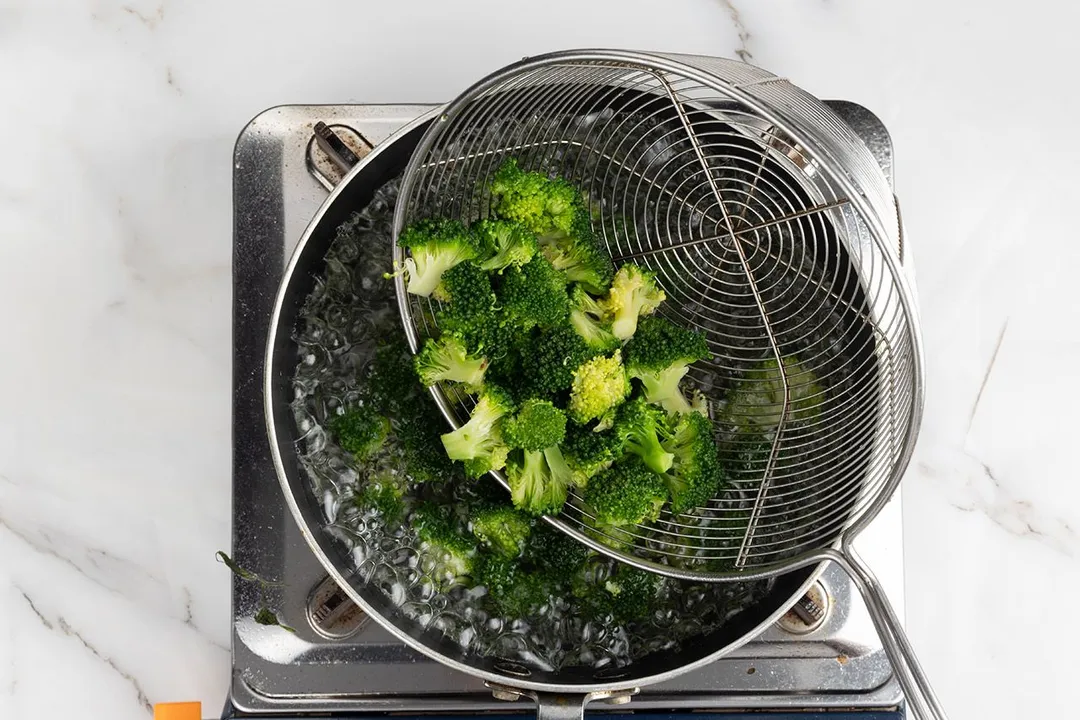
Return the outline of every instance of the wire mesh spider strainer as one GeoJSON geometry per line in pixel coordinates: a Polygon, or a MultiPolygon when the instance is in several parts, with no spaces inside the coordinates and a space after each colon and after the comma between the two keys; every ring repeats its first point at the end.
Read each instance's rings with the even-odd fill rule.
{"type": "MultiPolygon", "coordinates": [[[[505,158],[514,157],[522,168],[560,175],[583,190],[591,204],[593,228],[617,264],[631,260],[654,271],[668,298],[657,312],[705,334],[712,358],[694,365],[685,381],[708,399],[727,470],[723,491],[705,506],[639,527],[600,529],[576,492],[552,524],[600,552],[645,569],[680,578],[722,581],[764,577],[827,560],[842,564],[862,591],[914,711],[944,715],[875,579],[850,548],[850,540],[882,509],[905,471],[917,436],[922,406],[921,350],[914,302],[900,267],[900,224],[890,186],[868,149],[823,103],[785,81],[750,65],[724,59],[618,51],[568,51],[525,60],[490,75],[450,103],[419,144],[405,172],[395,219],[395,235],[413,220],[441,216],[469,222],[491,214],[489,180],[505,158]]],[[[406,294],[401,276],[395,280],[403,323],[412,350],[436,332],[437,301],[406,294]]],[[[437,387],[432,392],[452,428],[468,419],[472,398],[453,387],[437,387]]],[[[403,250],[394,245],[395,263],[404,260],[403,250]]]]}

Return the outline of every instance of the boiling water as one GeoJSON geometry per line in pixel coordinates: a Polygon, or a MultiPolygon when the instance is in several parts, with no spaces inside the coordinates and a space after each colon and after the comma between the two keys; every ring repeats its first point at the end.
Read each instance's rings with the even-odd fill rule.
{"type": "MultiPolygon", "coordinates": [[[[658,597],[655,612],[646,620],[622,625],[591,620],[568,598],[554,597],[528,619],[493,616],[483,601],[484,589],[459,586],[442,591],[432,579],[409,522],[389,523],[373,511],[360,509],[353,499],[369,478],[361,476],[323,426],[338,406],[354,404],[360,394],[359,380],[372,359],[377,338],[402,333],[392,281],[383,278],[391,263],[391,222],[399,181],[393,180],[378,191],[369,205],[341,226],[327,254],[325,269],[303,309],[296,337],[298,361],[294,378],[294,415],[301,437],[296,448],[317,497],[323,498],[326,528],[349,552],[360,580],[379,590],[409,619],[427,628],[437,628],[469,654],[510,658],[547,671],[582,665],[596,667],[625,665],[654,651],[677,648],[680,643],[718,629],[727,620],[762,597],[770,587],[767,582],[700,585],[666,580],[658,597]]],[[[472,481],[456,476],[437,486],[410,485],[406,500],[411,505],[420,499],[452,503],[469,492],[472,481]]],[[[402,472],[396,463],[393,436],[370,474],[402,472]]],[[[610,572],[615,563],[601,560],[601,572],[610,572]]]]}

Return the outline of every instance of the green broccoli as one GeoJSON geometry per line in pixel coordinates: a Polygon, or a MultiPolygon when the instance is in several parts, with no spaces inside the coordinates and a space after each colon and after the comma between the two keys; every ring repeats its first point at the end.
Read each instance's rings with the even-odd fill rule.
{"type": "Polygon", "coordinates": [[[720,466],[712,425],[708,418],[695,411],[678,416],[670,422],[671,428],[664,428],[662,446],[675,456],[671,469],[662,475],[670,493],[673,511],[679,513],[703,506],[716,495],[721,481],[720,466]]]}
{"type": "Polygon", "coordinates": [[[622,364],[621,352],[617,349],[610,357],[600,356],[591,359],[582,364],[574,371],[568,408],[569,416],[575,421],[583,424],[595,419],[607,416],[617,406],[625,400],[630,390],[630,383],[625,369],[622,364]]]}
{"type": "Polygon", "coordinates": [[[366,381],[363,388],[364,403],[376,409],[381,413],[392,416],[402,411],[403,407],[411,403],[415,398],[424,393],[422,387],[417,381],[411,353],[405,340],[404,334],[398,333],[382,341],[375,349],[373,359],[368,367],[366,381]]]}
{"type": "Polygon", "coordinates": [[[394,420],[395,431],[402,451],[402,466],[406,474],[416,483],[445,481],[454,475],[454,466],[440,442],[440,437],[445,429],[445,422],[429,394],[419,394],[403,405],[400,414],[394,420]]]}
{"type": "Polygon", "coordinates": [[[606,317],[605,310],[601,303],[591,296],[579,285],[575,285],[570,293],[570,310],[569,317],[570,323],[590,348],[600,352],[608,352],[617,348],[621,345],[621,341],[612,333],[610,323],[606,317]]]}
{"type": "Polygon", "coordinates": [[[690,364],[710,356],[705,338],[701,333],[681,327],[661,317],[641,318],[636,334],[626,343],[626,366],[630,377],[641,380],[647,400],[661,405],[670,412],[683,413],[691,412],[693,408],[679,388],[680,381],[686,375],[690,364]]]}
{"type": "Polygon", "coordinates": [[[504,274],[499,295],[499,300],[507,313],[515,317],[525,326],[539,325],[545,327],[556,325],[568,315],[569,303],[564,277],[543,256],[537,256],[521,267],[509,267],[504,274]]]}
{"type": "Polygon", "coordinates": [[[437,339],[428,338],[414,359],[416,370],[421,382],[429,387],[441,382],[456,382],[464,384],[471,391],[476,391],[482,386],[488,363],[486,357],[470,355],[463,340],[455,335],[445,333],[437,339]]]}
{"type": "Polygon", "coordinates": [[[467,318],[488,312],[495,307],[496,299],[488,272],[474,261],[465,261],[446,271],[435,293],[436,298],[441,301],[450,303],[456,316],[463,318],[467,318]]]}
{"type": "Polygon", "coordinates": [[[572,481],[571,473],[558,446],[565,438],[566,422],[565,414],[548,401],[535,399],[526,400],[517,414],[504,422],[504,437],[509,446],[523,450],[523,461],[510,463],[507,477],[514,506],[533,515],[556,514],[565,502],[569,485],[572,481]]]}
{"type": "Polygon", "coordinates": [[[595,611],[611,616],[616,623],[625,623],[643,619],[656,607],[658,597],[662,592],[664,584],[661,576],[620,563],[614,572],[589,597],[595,611]]]}
{"type": "Polygon", "coordinates": [[[428,298],[439,285],[445,272],[463,262],[475,258],[478,253],[475,238],[461,222],[450,220],[421,220],[403,229],[398,238],[398,245],[409,252],[400,271],[407,278],[407,292],[428,298]]]}
{"type": "Polygon", "coordinates": [[[486,597],[497,613],[510,618],[522,618],[548,603],[557,592],[557,584],[550,573],[526,572],[516,560],[496,555],[483,557],[477,565],[476,580],[488,590],[486,597]]]}
{"type": "Polygon", "coordinates": [[[572,577],[585,562],[592,552],[587,546],[544,522],[539,522],[534,529],[526,547],[526,561],[538,567],[558,573],[565,578],[572,577]]]}
{"type": "Polygon", "coordinates": [[[749,422],[763,431],[770,432],[779,426],[785,408],[784,375],[787,380],[788,393],[787,404],[787,419],[795,421],[808,421],[816,417],[824,400],[824,391],[815,374],[791,355],[783,359],[784,372],[782,377],[779,363],[773,358],[764,361],[747,372],[737,384],[724,408],[724,420],[739,426],[749,422]]]}
{"type": "Polygon", "coordinates": [[[353,407],[331,418],[328,424],[340,447],[353,455],[356,460],[361,461],[365,460],[382,447],[390,430],[390,421],[373,407],[365,404],[353,407]]]}
{"type": "Polygon", "coordinates": [[[452,517],[447,509],[433,504],[426,504],[416,509],[409,521],[421,542],[419,548],[422,569],[437,585],[445,587],[463,582],[473,572],[476,553],[475,542],[458,532],[452,517]]]}
{"type": "Polygon", "coordinates": [[[509,558],[517,558],[522,552],[531,531],[532,524],[527,516],[510,507],[498,506],[480,510],[472,517],[471,526],[473,534],[496,553],[509,558]]]}
{"type": "Polygon", "coordinates": [[[618,526],[633,525],[657,519],[667,497],[667,491],[662,478],[647,467],[639,458],[630,457],[619,461],[593,477],[584,490],[584,500],[593,511],[596,521],[603,526],[618,526]]]}
{"type": "Polygon", "coordinates": [[[588,214],[582,208],[575,212],[570,232],[554,231],[541,234],[540,241],[542,252],[556,269],[564,273],[567,281],[579,283],[591,292],[603,293],[611,286],[614,270],[613,264],[607,251],[601,247],[591,229],[588,214]]]}
{"type": "Polygon", "coordinates": [[[606,314],[612,318],[612,332],[618,339],[627,340],[635,334],[639,318],[653,313],[666,296],[656,283],[655,274],[632,263],[621,266],[613,279],[607,298],[603,302],[606,314]]]}
{"type": "Polygon", "coordinates": [[[631,453],[640,457],[646,466],[655,473],[665,473],[671,468],[674,456],[662,447],[658,435],[666,421],[665,414],[660,407],[650,404],[642,397],[638,396],[621,405],[617,410],[613,429],[623,441],[623,447],[631,453]]]}
{"type": "Polygon", "coordinates": [[[577,212],[583,205],[583,197],[572,185],[560,179],[551,179],[541,173],[521,170],[514,158],[507,158],[492,177],[491,192],[495,197],[494,210],[500,217],[522,223],[532,234],[541,235],[556,232],[569,233],[573,226],[577,212]]]}
{"type": "Polygon", "coordinates": [[[575,369],[596,354],[568,324],[561,324],[540,332],[529,349],[522,357],[522,374],[526,384],[526,392],[533,396],[544,398],[553,398],[571,387],[575,369]]]}
{"type": "Polygon", "coordinates": [[[355,496],[355,503],[359,508],[373,511],[383,518],[388,523],[397,521],[401,516],[405,508],[404,489],[401,482],[394,476],[388,473],[382,473],[369,479],[367,483],[355,496]]]}
{"type": "Polygon", "coordinates": [[[513,411],[513,403],[507,392],[496,386],[488,384],[483,389],[468,421],[455,430],[442,435],[441,439],[447,455],[452,459],[464,462],[466,474],[472,477],[477,477],[488,471],[501,469],[505,463],[508,449],[501,436],[500,422],[503,417],[513,411]]]}
{"type": "Polygon", "coordinates": [[[477,237],[477,244],[491,254],[491,257],[482,261],[479,266],[484,270],[501,272],[509,266],[520,266],[529,262],[535,255],[538,249],[536,236],[520,223],[507,220],[489,219],[482,219],[473,224],[471,230],[477,237]]]}
{"type": "Polygon", "coordinates": [[[590,479],[599,472],[608,468],[624,454],[624,444],[622,438],[612,430],[598,431],[583,425],[572,425],[568,428],[566,437],[562,447],[566,461],[572,472],[574,486],[585,487],[590,479]]]}

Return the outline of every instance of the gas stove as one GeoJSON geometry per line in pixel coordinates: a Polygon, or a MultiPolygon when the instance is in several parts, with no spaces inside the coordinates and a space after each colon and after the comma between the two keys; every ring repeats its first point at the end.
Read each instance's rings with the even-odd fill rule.
{"type": "MultiPolygon", "coordinates": [[[[317,209],[344,173],[341,156],[360,158],[402,126],[432,108],[428,105],[277,106],[256,116],[239,135],[234,153],[233,338],[233,558],[239,566],[267,581],[259,584],[237,577],[233,587],[232,681],[223,717],[290,717],[371,715],[532,714],[531,706],[499,700],[479,680],[452,670],[413,651],[365,615],[334,586],[308,548],[285,505],[273,467],[263,421],[263,357],[273,301],[287,259],[317,209]],[[260,610],[269,607],[293,631],[255,621],[260,610]]],[[[868,613],[844,573],[830,566],[800,604],[758,638],[713,664],[664,684],[649,686],[622,708],[589,707],[589,712],[680,714],[708,712],[767,711],[807,718],[827,710],[831,719],[852,712],[858,716],[901,717],[902,696],[868,613]]],[[[874,567],[902,617],[903,574],[900,492],[858,541],[862,556],[874,567]]],[[[892,145],[885,127],[867,110],[849,102],[829,102],[871,148],[888,177],[892,178],[892,145]]]]}

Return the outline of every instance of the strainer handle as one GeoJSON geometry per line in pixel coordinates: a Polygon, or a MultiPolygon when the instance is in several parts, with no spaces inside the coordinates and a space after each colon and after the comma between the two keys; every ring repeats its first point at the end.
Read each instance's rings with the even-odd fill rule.
{"type": "Polygon", "coordinates": [[[637,687],[618,690],[601,690],[579,693],[559,693],[539,691],[491,682],[486,683],[497,699],[512,701],[522,697],[528,697],[536,701],[537,720],[583,720],[586,705],[592,701],[601,701],[610,704],[622,704],[628,702],[638,691],[637,687]]]}
{"type": "Polygon", "coordinates": [[[879,581],[869,567],[850,546],[845,546],[835,559],[847,572],[863,598],[900,684],[912,715],[923,720],[947,720],[947,716],[915,654],[904,630],[879,581]]]}

